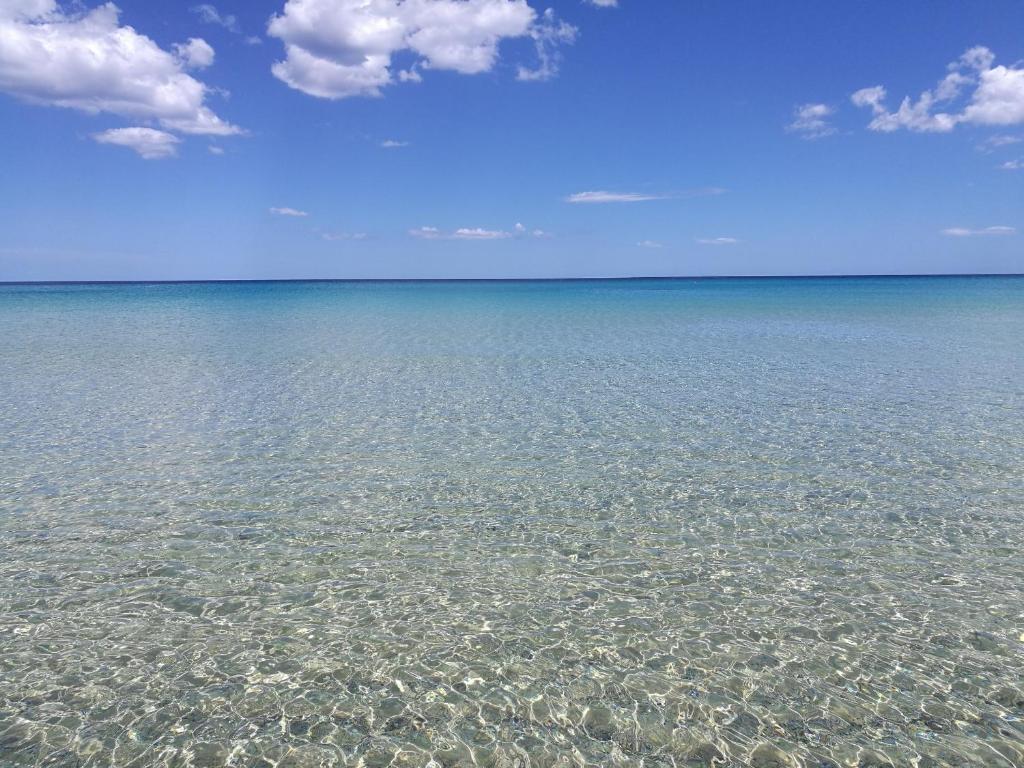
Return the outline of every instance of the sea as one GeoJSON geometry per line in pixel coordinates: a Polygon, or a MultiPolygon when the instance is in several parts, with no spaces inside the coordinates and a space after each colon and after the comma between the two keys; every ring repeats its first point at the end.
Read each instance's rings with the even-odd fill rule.
{"type": "Polygon", "coordinates": [[[1024,766],[1024,277],[962,277],[411,282],[265,282],[0,285],[0,766],[237,768],[539,766],[826,768],[1024,766]]]}

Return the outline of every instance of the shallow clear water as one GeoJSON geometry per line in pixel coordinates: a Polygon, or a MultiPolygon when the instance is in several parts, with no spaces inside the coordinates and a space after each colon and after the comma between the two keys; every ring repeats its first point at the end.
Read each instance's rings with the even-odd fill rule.
{"type": "Polygon", "coordinates": [[[345,283],[0,287],[0,766],[572,766],[1021,766],[1024,754],[1024,278],[419,284],[345,283]]]}

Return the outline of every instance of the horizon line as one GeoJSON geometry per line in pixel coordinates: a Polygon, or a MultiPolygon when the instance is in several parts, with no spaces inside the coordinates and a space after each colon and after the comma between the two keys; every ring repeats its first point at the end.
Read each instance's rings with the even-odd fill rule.
{"type": "Polygon", "coordinates": [[[0,280],[0,286],[39,285],[141,285],[279,283],[437,283],[470,282],[474,283],[537,282],[598,282],[660,280],[781,280],[842,279],[967,278],[982,278],[1001,277],[1024,278],[1024,272],[995,272],[991,273],[876,273],[808,274],[781,275],[771,274],[727,275],[646,275],[624,276],[544,277],[466,277],[388,278],[365,277],[347,278],[234,278],[182,279],[40,280],[0,280]]]}

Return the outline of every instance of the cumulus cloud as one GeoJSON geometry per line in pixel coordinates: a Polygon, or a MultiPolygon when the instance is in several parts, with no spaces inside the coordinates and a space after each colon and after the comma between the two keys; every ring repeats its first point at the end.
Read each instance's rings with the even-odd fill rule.
{"type": "Polygon", "coordinates": [[[412,237],[429,240],[494,240],[507,239],[513,237],[512,233],[501,230],[490,230],[482,228],[460,228],[450,232],[445,232],[435,227],[425,226],[417,229],[410,230],[409,233],[412,237]]]}
{"type": "Polygon", "coordinates": [[[270,213],[276,215],[294,217],[308,217],[309,215],[307,212],[289,207],[271,207],[269,210],[270,213]]]}
{"type": "Polygon", "coordinates": [[[569,34],[551,13],[539,16],[526,0],[287,0],[280,14],[270,18],[268,34],[283,41],[286,56],[271,67],[274,75],[291,87],[319,98],[336,99],[357,96],[380,96],[382,88],[394,82],[393,58],[403,52],[416,57],[414,64],[396,73],[401,82],[419,82],[422,70],[437,69],[473,75],[493,69],[502,40],[532,36],[539,51],[544,51],[539,71],[552,72],[557,63],[551,47],[569,34]]]}
{"type": "Polygon", "coordinates": [[[92,138],[99,143],[126,147],[136,152],[144,159],[159,159],[174,156],[177,152],[177,146],[181,140],[177,136],[160,130],[144,127],[129,127],[108,130],[100,133],[93,134],[92,138]]]}
{"type": "Polygon", "coordinates": [[[1003,163],[1000,167],[1004,170],[1024,170],[1024,159],[1017,159],[1015,160],[1010,160],[1003,163]]]}
{"type": "Polygon", "coordinates": [[[948,228],[941,231],[942,235],[953,237],[992,236],[999,236],[1014,235],[1017,231],[1014,227],[1006,226],[990,226],[979,229],[974,229],[958,227],[948,228]]]}
{"type": "Polygon", "coordinates": [[[192,38],[184,44],[176,44],[174,48],[176,55],[183,66],[197,69],[209,67],[213,64],[215,56],[214,50],[210,45],[200,38],[192,38]]]}
{"type": "Polygon", "coordinates": [[[716,246],[731,245],[737,244],[739,240],[733,237],[715,237],[713,238],[699,238],[695,241],[699,244],[716,246]]]}
{"type": "Polygon", "coordinates": [[[5,0],[0,6],[0,18],[11,19],[29,19],[42,17],[54,13],[56,6],[55,0],[5,0]]]}
{"type": "Polygon", "coordinates": [[[539,63],[536,68],[529,68],[519,65],[517,72],[517,79],[523,81],[542,81],[551,79],[558,73],[561,57],[559,49],[561,45],[574,43],[578,32],[576,27],[556,18],[553,9],[547,9],[538,22],[534,24],[529,33],[534,42],[539,63]]]}
{"type": "Polygon", "coordinates": [[[916,132],[950,132],[959,124],[990,126],[1006,126],[1024,123],[1024,68],[995,64],[995,56],[987,47],[977,46],[968,50],[956,61],[948,65],[946,74],[933,89],[922,92],[916,101],[906,96],[896,111],[891,112],[886,104],[887,92],[884,86],[878,85],[856,91],[850,98],[854,105],[871,110],[873,117],[868,127],[873,131],[890,132],[905,129],[916,132]]]}
{"type": "Polygon", "coordinates": [[[382,148],[402,148],[410,146],[410,142],[406,141],[403,141],[388,139],[380,142],[379,145],[382,148]]]}
{"type": "Polygon", "coordinates": [[[665,195],[628,192],[613,192],[601,190],[589,191],[571,194],[564,201],[572,204],[591,204],[637,202],[665,199],[665,195]]]}
{"type": "Polygon", "coordinates": [[[213,50],[204,42],[195,38],[169,52],[131,27],[119,25],[119,9],[111,2],[80,13],[68,13],[53,0],[6,0],[0,4],[0,90],[33,103],[75,109],[91,113],[105,112],[129,118],[155,121],[164,129],[193,134],[224,135],[240,133],[240,129],[222,120],[204,104],[209,88],[185,72],[186,67],[199,67],[213,61],[213,50]]]}
{"type": "Polygon", "coordinates": [[[810,103],[797,106],[794,110],[794,121],[787,126],[787,131],[799,134],[803,138],[810,140],[821,138],[835,133],[836,129],[828,123],[828,118],[833,115],[835,110],[826,104],[816,103],[810,103]]]}

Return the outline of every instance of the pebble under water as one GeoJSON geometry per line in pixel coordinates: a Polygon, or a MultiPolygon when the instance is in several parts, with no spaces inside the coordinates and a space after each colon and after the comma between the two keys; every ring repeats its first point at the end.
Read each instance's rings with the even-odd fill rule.
{"type": "Polygon", "coordinates": [[[495,766],[1020,767],[1024,760],[1024,278],[922,278],[511,283],[322,283],[0,286],[0,766],[100,767],[495,766]]]}

